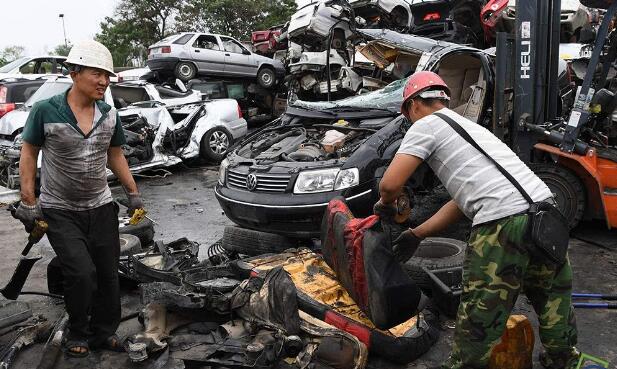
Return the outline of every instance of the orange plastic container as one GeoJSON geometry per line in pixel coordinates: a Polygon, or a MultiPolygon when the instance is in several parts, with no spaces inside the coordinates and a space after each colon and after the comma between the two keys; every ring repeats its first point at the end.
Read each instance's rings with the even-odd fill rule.
{"type": "Polygon", "coordinates": [[[532,360],[532,356],[535,339],[532,326],[527,318],[523,315],[513,315],[508,318],[505,330],[501,338],[501,342],[493,348],[489,364],[489,369],[532,369],[533,364],[532,360]]]}

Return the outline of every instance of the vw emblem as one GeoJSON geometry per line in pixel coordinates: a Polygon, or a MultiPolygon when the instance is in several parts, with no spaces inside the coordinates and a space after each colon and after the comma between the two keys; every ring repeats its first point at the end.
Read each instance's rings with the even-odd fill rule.
{"type": "Polygon", "coordinates": [[[256,189],[258,182],[256,175],[251,173],[251,174],[248,175],[246,179],[246,186],[249,191],[253,191],[256,189]]]}

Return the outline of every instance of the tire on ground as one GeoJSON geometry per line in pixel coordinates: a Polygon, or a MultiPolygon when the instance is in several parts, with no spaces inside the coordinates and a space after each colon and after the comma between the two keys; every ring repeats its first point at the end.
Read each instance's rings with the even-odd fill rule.
{"type": "Polygon", "coordinates": [[[127,256],[133,254],[138,253],[142,251],[141,243],[138,237],[130,234],[120,234],[120,256],[127,256]]]}
{"type": "Polygon", "coordinates": [[[429,292],[431,286],[430,277],[423,271],[422,267],[431,270],[456,267],[462,267],[467,245],[465,242],[448,238],[437,238],[427,238],[421,243],[413,257],[403,264],[403,268],[414,282],[425,292],[429,292]]]}
{"type": "Polygon", "coordinates": [[[531,163],[529,166],[539,178],[543,180],[555,197],[558,207],[561,211],[568,221],[571,229],[577,226],[582,218],[586,207],[586,193],[583,185],[580,179],[571,171],[559,165],[551,163],[531,163]]]}
{"type": "Polygon", "coordinates": [[[140,222],[134,225],[126,224],[125,218],[121,218],[120,221],[119,231],[120,235],[126,234],[131,235],[138,237],[142,247],[146,247],[150,245],[153,241],[155,233],[154,230],[154,226],[151,220],[147,218],[142,219],[140,222]]]}
{"type": "Polygon", "coordinates": [[[200,155],[202,159],[218,163],[223,160],[228,151],[228,150],[232,143],[232,137],[225,129],[218,127],[205,133],[200,144],[200,155]]]}
{"type": "Polygon", "coordinates": [[[271,253],[278,253],[290,248],[294,248],[298,245],[290,238],[280,235],[248,229],[236,226],[226,226],[223,233],[222,246],[225,250],[253,256],[271,253]]]}
{"type": "Polygon", "coordinates": [[[276,82],[276,75],[274,70],[270,67],[263,67],[258,71],[257,76],[257,80],[260,86],[264,87],[265,88],[269,88],[273,87],[276,82]]]}
{"type": "Polygon", "coordinates": [[[193,63],[185,61],[181,61],[176,64],[174,71],[174,75],[183,82],[187,82],[196,77],[197,73],[197,68],[193,63]]]}

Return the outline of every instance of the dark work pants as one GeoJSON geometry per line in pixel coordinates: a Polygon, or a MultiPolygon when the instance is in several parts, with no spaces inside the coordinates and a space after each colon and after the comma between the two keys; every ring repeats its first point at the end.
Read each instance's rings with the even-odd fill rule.
{"type": "Polygon", "coordinates": [[[101,345],[106,338],[115,333],[120,321],[121,311],[119,289],[118,268],[120,248],[118,226],[118,211],[116,203],[110,203],[94,209],[82,211],[73,211],[44,208],[43,213],[49,227],[47,235],[51,245],[57,255],[62,267],[64,282],[64,299],[69,318],[69,339],[88,339],[92,345],[101,345]],[[88,321],[88,314],[92,315],[88,321]]]}

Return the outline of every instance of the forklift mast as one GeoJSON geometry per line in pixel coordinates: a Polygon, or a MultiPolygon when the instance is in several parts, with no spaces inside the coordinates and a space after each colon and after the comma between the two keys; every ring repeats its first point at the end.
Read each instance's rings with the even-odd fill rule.
{"type": "Polygon", "coordinates": [[[543,125],[548,122],[554,122],[560,120],[560,113],[558,75],[560,32],[561,0],[518,0],[516,4],[516,35],[497,34],[497,65],[496,70],[497,78],[494,107],[494,132],[526,162],[532,161],[533,146],[536,142],[535,133],[529,130],[526,124],[543,125]],[[510,117],[508,106],[512,106],[512,113],[510,117]]]}

